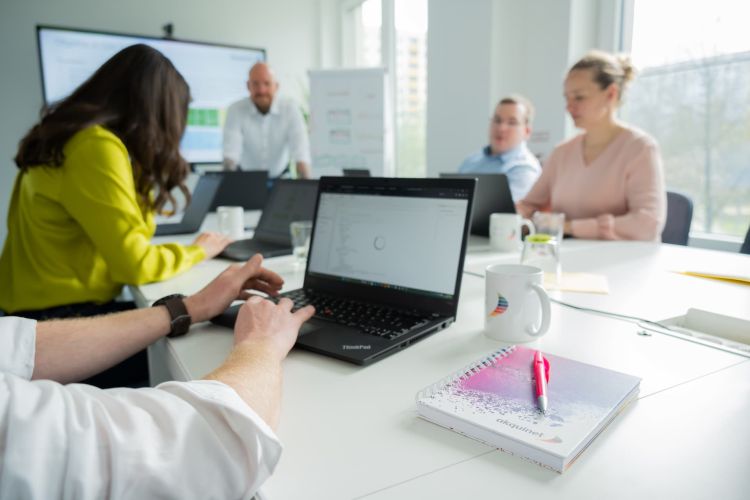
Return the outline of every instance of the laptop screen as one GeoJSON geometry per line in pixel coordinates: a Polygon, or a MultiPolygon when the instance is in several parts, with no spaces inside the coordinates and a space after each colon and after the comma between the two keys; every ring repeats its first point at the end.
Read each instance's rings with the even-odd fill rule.
{"type": "Polygon", "coordinates": [[[474,197],[471,233],[483,236],[489,236],[489,220],[492,213],[516,213],[514,203],[506,175],[502,174],[440,173],[441,178],[473,178],[477,179],[476,192],[474,197]]]}
{"type": "Polygon", "coordinates": [[[268,172],[264,170],[248,171],[240,171],[233,171],[211,172],[206,175],[222,177],[222,181],[218,191],[211,205],[211,210],[215,211],[218,206],[241,206],[246,210],[255,210],[264,208],[268,194],[268,172]]]}
{"type": "Polygon", "coordinates": [[[280,244],[291,246],[291,239],[289,227],[291,222],[295,221],[312,220],[315,208],[318,185],[317,180],[276,180],[255,231],[255,238],[280,244]]]}
{"type": "Polygon", "coordinates": [[[455,188],[445,184],[409,182],[384,186],[376,181],[371,185],[364,183],[329,185],[320,193],[307,272],[309,276],[324,278],[446,299],[452,298],[457,290],[457,274],[462,261],[462,248],[472,188],[455,188]]]}

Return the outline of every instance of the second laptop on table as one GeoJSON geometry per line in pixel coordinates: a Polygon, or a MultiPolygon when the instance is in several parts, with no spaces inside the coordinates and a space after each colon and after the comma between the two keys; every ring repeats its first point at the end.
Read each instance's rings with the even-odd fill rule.
{"type": "Polygon", "coordinates": [[[275,181],[252,238],[235,241],[225,248],[220,257],[243,261],[248,259],[257,253],[261,253],[264,257],[268,257],[292,254],[292,244],[289,226],[292,221],[313,220],[318,184],[318,180],[289,180],[281,179],[275,181]]]}
{"type": "Polygon", "coordinates": [[[267,201],[269,184],[268,172],[264,170],[254,170],[246,171],[239,170],[235,171],[208,172],[204,175],[222,177],[222,182],[211,206],[211,210],[215,211],[218,206],[241,206],[246,210],[255,210],[262,209],[267,201]]]}
{"type": "Polygon", "coordinates": [[[441,173],[440,178],[476,178],[477,182],[471,227],[471,234],[483,236],[489,236],[490,214],[495,213],[516,213],[515,207],[508,181],[507,176],[503,174],[482,174],[460,173],[441,173]]]}
{"type": "MultiPolygon", "coordinates": [[[[447,327],[456,317],[475,179],[422,179],[322,177],[320,181],[312,235],[303,288],[283,293],[299,307],[311,304],[316,307],[316,315],[301,327],[297,347],[358,364],[368,364],[408,346],[427,335],[447,327]]],[[[212,321],[231,328],[235,321],[239,306],[234,306],[212,321]]]]}
{"type": "Polygon", "coordinates": [[[222,182],[222,178],[217,176],[204,175],[199,178],[188,205],[180,222],[168,223],[161,223],[156,226],[155,236],[186,234],[194,233],[199,231],[209,209],[222,182]]]}

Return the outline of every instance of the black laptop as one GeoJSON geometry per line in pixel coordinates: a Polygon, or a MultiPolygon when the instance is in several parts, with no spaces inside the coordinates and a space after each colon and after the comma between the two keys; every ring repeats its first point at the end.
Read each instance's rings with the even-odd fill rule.
{"type": "MultiPolygon", "coordinates": [[[[446,328],[456,317],[475,179],[430,179],[322,177],[320,183],[314,225],[303,288],[282,294],[294,300],[296,308],[312,303],[316,308],[316,316],[302,326],[296,347],[362,365],[371,363],[410,345],[427,335],[446,328]]],[[[212,321],[229,327],[233,326],[238,306],[233,306],[212,321]]]]}
{"type": "Polygon", "coordinates": [[[155,236],[186,234],[194,233],[199,231],[205,217],[222,182],[221,177],[204,175],[199,178],[191,197],[191,201],[187,206],[180,222],[176,223],[168,223],[158,224],[155,232],[155,236]]]}
{"type": "Polygon", "coordinates": [[[363,169],[343,168],[342,170],[343,176],[352,177],[371,177],[370,169],[363,169]]]}
{"type": "Polygon", "coordinates": [[[252,238],[233,242],[221,253],[220,257],[243,261],[258,253],[268,257],[292,254],[291,236],[289,227],[291,222],[303,220],[313,220],[318,186],[318,180],[293,180],[279,179],[275,181],[252,238]]]}
{"type": "Polygon", "coordinates": [[[441,173],[440,178],[477,178],[477,183],[471,227],[471,233],[476,235],[489,236],[490,213],[516,213],[515,206],[506,175],[502,174],[441,173]]]}
{"type": "Polygon", "coordinates": [[[206,175],[221,177],[223,180],[211,206],[211,211],[215,211],[218,206],[241,206],[246,210],[259,210],[263,208],[266,202],[268,195],[268,172],[264,170],[245,171],[237,170],[238,171],[215,172],[207,173],[206,175]]]}

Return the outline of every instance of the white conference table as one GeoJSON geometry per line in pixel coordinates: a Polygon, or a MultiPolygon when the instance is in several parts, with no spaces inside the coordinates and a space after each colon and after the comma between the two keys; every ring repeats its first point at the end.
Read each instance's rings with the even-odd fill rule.
{"type": "MultiPolygon", "coordinates": [[[[750,487],[750,358],[670,336],[645,331],[638,325],[554,305],[551,331],[535,344],[544,351],[643,377],[639,397],[592,444],[566,473],[559,475],[416,417],[414,393],[500,346],[482,335],[484,290],[483,269],[490,263],[518,261],[518,255],[490,252],[486,239],[472,238],[466,260],[457,320],[451,327],[372,365],[363,368],[300,350],[293,350],[285,362],[282,419],[277,432],[285,447],[278,469],[263,489],[267,496],[279,499],[314,498],[497,498],[511,495],[526,498],[749,498],[750,487]]],[[[556,291],[550,295],[570,303],[657,320],[678,316],[693,307],[750,320],[750,287],[675,274],[679,270],[728,272],[750,276],[750,257],[700,249],[644,243],[565,240],[561,251],[564,270],[606,274],[610,289],[608,296],[556,291]]],[[[222,362],[232,346],[232,331],[209,324],[194,325],[186,337],[160,340],[149,351],[153,381],[198,379],[222,362]]],[[[134,289],[137,301],[144,306],[169,293],[192,293],[215,276],[229,262],[213,259],[174,279],[134,289]]],[[[266,260],[266,266],[282,274],[289,290],[302,284],[303,272],[289,256],[266,260]]]]}

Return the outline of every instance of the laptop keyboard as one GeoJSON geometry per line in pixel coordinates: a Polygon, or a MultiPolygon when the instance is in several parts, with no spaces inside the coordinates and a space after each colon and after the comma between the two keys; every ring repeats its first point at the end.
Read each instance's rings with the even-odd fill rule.
{"type": "Polygon", "coordinates": [[[395,339],[413,330],[426,324],[438,315],[426,315],[417,311],[410,311],[353,300],[343,299],[315,292],[299,289],[280,295],[292,300],[294,304],[293,311],[311,304],[316,308],[315,317],[359,329],[365,333],[388,339],[395,339]]]}

